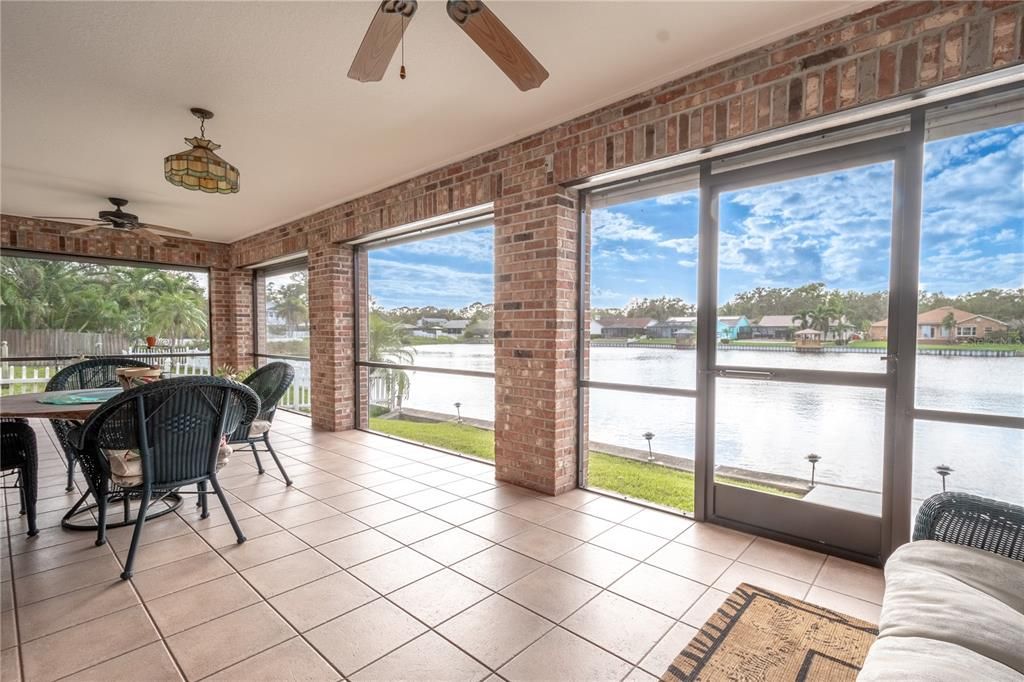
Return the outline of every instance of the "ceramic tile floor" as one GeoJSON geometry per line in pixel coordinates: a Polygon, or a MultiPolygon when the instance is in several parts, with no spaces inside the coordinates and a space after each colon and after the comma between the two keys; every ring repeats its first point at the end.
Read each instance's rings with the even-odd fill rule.
{"type": "Polygon", "coordinates": [[[95,547],[92,533],[62,531],[58,520],[76,496],[63,491],[64,466],[47,425],[36,423],[40,444],[39,536],[28,540],[14,491],[7,491],[0,590],[0,679],[13,680],[331,680],[652,680],[660,675],[697,629],[739,582],[746,581],[870,620],[877,619],[883,588],[881,572],[836,558],[704,524],[578,489],[554,499],[495,481],[489,465],[363,432],[315,433],[303,416],[280,414],[272,437],[295,484],[286,489],[273,467],[259,477],[250,456],[236,454],[221,476],[248,541],[238,546],[222,511],[215,504],[205,521],[188,499],[178,512],[148,524],[131,583],[118,579],[131,529],[112,530],[107,546],[95,547]]]}

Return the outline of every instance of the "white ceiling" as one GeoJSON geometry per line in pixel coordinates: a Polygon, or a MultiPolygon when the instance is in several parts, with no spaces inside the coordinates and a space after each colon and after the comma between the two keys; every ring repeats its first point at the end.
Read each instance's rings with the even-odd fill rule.
{"type": "Polygon", "coordinates": [[[2,212],[20,215],[94,216],[110,195],[125,197],[143,221],[188,229],[204,240],[233,241],[528,134],[772,40],[873,4],[847,1],[647,2],[537,2],[497,0],[488,3],[552,74],[539,89],[522,94],[448,18],[442,2],[423,0],[406,36],[407,81],[399,81],[397,56],[383,82],[362,84],[345,77],[377,2],[2,2],[2,212]],[[162,157],[186,148],[182,138],[198,134],[198,122],[187,111],[192,105],[213,109],[206,135],[223,146],[220,154],[241,170],[241,191],[234,195],[212,195],[175,188],[162,178],[162,157]]]}

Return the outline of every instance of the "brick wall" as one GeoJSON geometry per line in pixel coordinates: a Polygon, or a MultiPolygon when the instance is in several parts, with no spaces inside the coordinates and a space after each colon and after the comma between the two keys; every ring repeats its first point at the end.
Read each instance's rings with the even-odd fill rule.
{"type": "MultiPolygon", "coordinates": [[[[493,200],[496,214],[496,405],[497,476],[553,494],[575,486],[575,382],[576,306],[575,241],[578,230],[574,195],[563,186],[583,177],[871,103],[919,89],[1022,62],[1022,2],[888,2],[780,40],[528,137],[237,242],[231,246],[230,261],[236,268],[304,250],[330,261],[342,256],[331,243],[493,200]]],[[[314,421],[325,428],[345,428],[353,421],[338,400],[351,400],[351,356],[351,336],[338,335],[313,341],[313,365],[338,365],[322,377],[328,394],[314,398],[314,421]]],[[[311,317],[324,330],[351,318],[343,308],[344,291],[327,294],[318,290],[327,283],[347,282],[341,263],[331,263],[311,281],[311,317]]],[[[239,349],[249,342],[241,331],[231,341],[239,349]]],[[[245,308],[240,296],[235,312],[245,308]]]]}
{"type": "Polygon", "coordinates": [[[230,264],[230,245],[168,236],[162,243],[105,229],[72,236],[67,233],[78,226],[4,214],[0,218],[0,249],[13,249],[71,256],[88,257],[205,268],[209,269],[211,318],[212,362],[214,367],[229,364],[237,367],[251,364],[251,333],[243,325],[250,313],[251,304],[243,299],[252,294],[247,281],[248,271],[232,271],[230,264]]]}

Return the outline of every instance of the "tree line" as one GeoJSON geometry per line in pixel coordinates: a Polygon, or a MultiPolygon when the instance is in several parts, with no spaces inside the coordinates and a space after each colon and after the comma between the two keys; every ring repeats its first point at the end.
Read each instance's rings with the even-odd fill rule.
{"type": "MultiPolygon", "coordinates": [[[[888,317],[888,292],[868,292],[832,289],[819,281],[798,287],[759,287],[736,294],[717,310],[720,315],[743,315],[753,324],[766,315],[794,315],[796,327],[839,331],[838,327],[866,332],[872,323],[888,317]]],[[[944,306],[952,306],[958,309],[994,318],[1008,324],[1013,329],[1024,330],[1024,289],[997,289],[993,288],[954,296],[924,291],[919,294],[918,311],[923,312],[944,306]]],[[[663,321],[671,317],[695,316],[696,306],[679,297],[664,296],[655,298],[634,298],[625,306],[618,308],[596,308],[592,310],[593,317],[647,317],[663,321]]]]}
{"type": "Polygon", "coordinates": [[[193,339],[206,339],[208,330],[208,308],[206,291],[194,273],[142,267],[113,266],[57,260],[10,257],[5,256],[0,261],[0,322],[4,328],[24,330],[52,330],[124,334],[139,342],[150,336],[166,339],[174,346],[193,339]]]}

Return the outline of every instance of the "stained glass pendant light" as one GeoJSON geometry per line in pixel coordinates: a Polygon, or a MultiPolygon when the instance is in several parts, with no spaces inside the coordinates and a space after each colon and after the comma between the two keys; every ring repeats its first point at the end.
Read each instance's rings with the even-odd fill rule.
{"type": "Polygon", "coordinates": [[[190,112],[201,121],[200,137],[184,138],[192,149],[167,156],[164,161],[165,178],[172,184],[192,190],[200,190],[205,192],[226,194],[239,192],[239,170],[214,152],[221,146],[205,138],[205,122],[215,116],[211,111],[200,108],[192,108],[190,112]]]}

